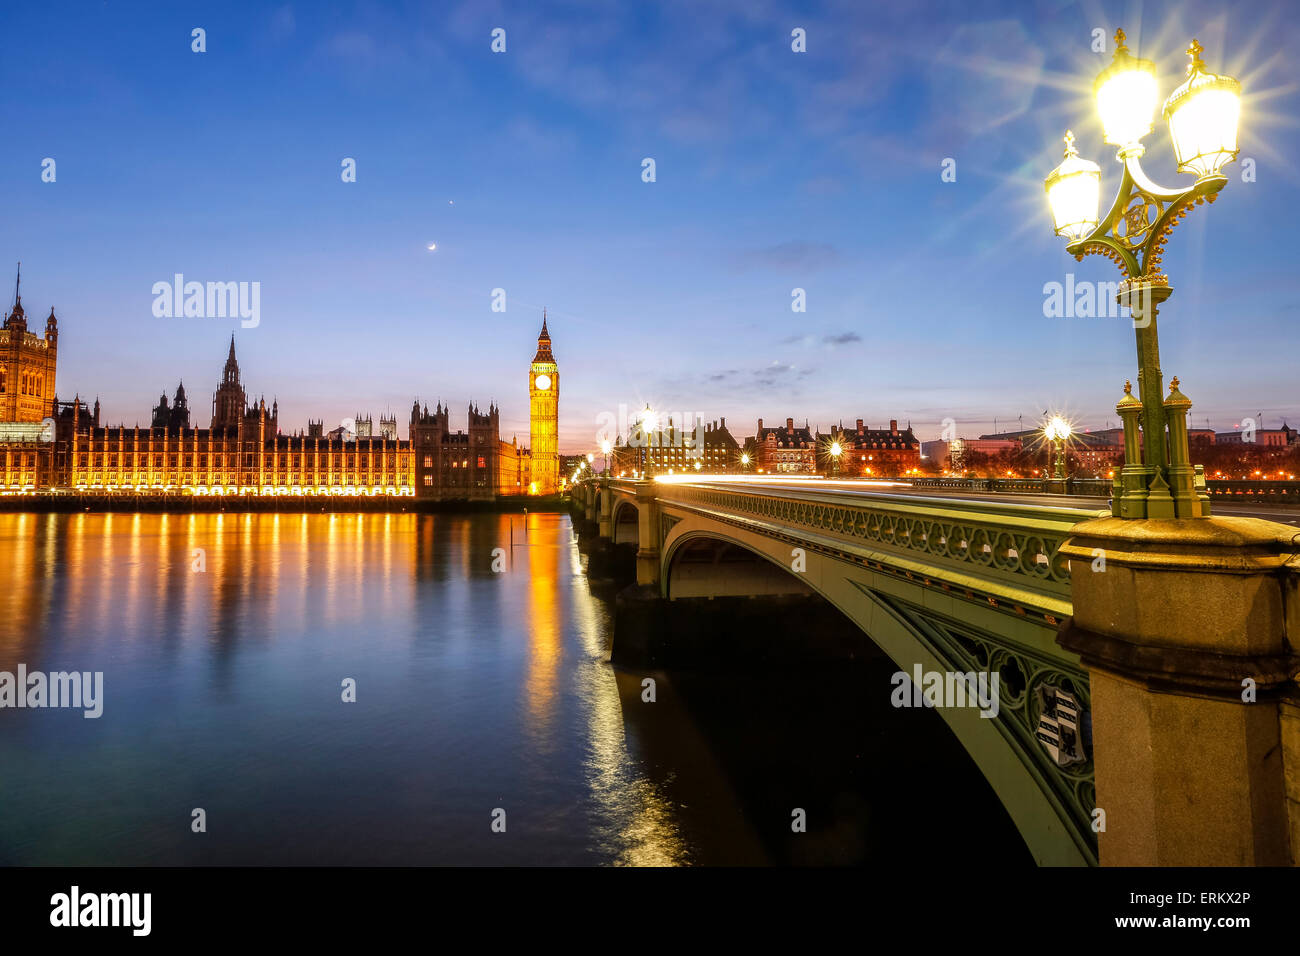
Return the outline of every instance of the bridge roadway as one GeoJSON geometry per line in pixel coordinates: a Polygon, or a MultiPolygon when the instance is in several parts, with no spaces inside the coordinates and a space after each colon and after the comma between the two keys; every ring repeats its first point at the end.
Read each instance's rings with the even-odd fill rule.
{"type": "MultiPolygon", "coordinates": [[[[716,487],[728,487],[732,490],[755,490],[753,485],[795,493],[812,492],[831,492],[860,495],[905,495],[923,497],[984,501],[995,504],[1022,504],[1031,506],[1075,509],[1082,512],[1080,519],[1110,515],[1109,498],[1105,497],[960,490],[933,488],[915,488],[907,481],[856,479],[792,479],[751,477],[734,480],[727,475],[712,479],[688,479],[691,484],[706,484],[716,487]]],[[[1249,517],[1300,526],[1300,506],[1279,506],[1250,503],[1228,504],[1215,500],[1212,513],[1217,516],[1249,517]]]]}

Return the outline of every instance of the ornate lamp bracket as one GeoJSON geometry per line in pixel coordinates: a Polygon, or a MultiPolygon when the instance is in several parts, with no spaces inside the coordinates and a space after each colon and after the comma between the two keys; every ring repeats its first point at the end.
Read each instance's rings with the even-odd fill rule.
{"type": "Polygon", "coordinates": [[[1120,151],[1119,158],[1125,169],[1117,195],[1109,210],[1090,235],[1067,245],[1067,251],[1080,261],[1088,254],[1101,254],[1115,262],[1126,279],[1165,290],[1164,299],[1171,290],[1167,279],[1159,270],[1165,245],[1173,228],[1198,204],[1214,201],[1228,179],[1221,175],[1207,177],[1184,189],[1171,189],[1158,185],[1147,177],[1140,164],[1142,149],[1140,145],[1120,151]]]}

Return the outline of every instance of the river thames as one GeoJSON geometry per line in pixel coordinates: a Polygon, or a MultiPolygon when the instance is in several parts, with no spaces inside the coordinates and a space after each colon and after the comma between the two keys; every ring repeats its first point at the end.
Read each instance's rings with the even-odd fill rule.
{"type": "Polygon", "coordinates": [[[972,840],[1002,862],[1027,863],[1028,855],[1005,814],[935,714],[891,709],[887,661],[783,672],[629,673],[610,666],[614,585],[589,582],[568,515],[257,514],[146,515],[0,515],[0,544],[9,574],[0,602],[0,670],[103,672],[103,713],[92,720],[76,709],[0,709],[0,865],[861,864],[953,849],[953,839],[972,840]],[[793,809],[806,811],[807,833],[792,833],[793,809]],[[642,680],[656,679],[656,700],[643,701],[642,680]],[[204,811],[207,832],[192,832],[194,810],[204,811]],[[355,681],[355,703],[342,700],[347,679],[355,681]]]}

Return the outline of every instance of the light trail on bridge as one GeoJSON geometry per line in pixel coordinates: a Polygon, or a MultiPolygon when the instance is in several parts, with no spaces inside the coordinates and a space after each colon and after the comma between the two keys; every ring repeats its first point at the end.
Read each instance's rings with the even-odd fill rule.
{"type": "MultiPolygon", "coordinates": [[[[1109,498],[1100,496],[1006,493],[935,488],[916,489],[909,481],[880,479],[830,479],[817,476],[739,475],[691,474],[656,476],[654,481],[666,484],[685,484],[716,487],[759,486],[786,491],[816,493],[830,492],[868,496],[895,495],[934,499],[953,499],[1004,504],[1019,504],[1039,507],[1050,506],[1078,511],[1083,515],[1104,517],[1110,515],[1109,498]]],[[[1300,509],[1249,503],[1231,504],[1215,501],[1214,516],[1252,517],[1300,526],[1300,509]]]]}

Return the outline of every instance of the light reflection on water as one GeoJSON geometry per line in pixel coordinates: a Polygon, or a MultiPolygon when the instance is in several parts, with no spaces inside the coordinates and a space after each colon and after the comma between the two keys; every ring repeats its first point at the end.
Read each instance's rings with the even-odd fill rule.
{"type": "Polygon", "coordinates": [[[77,711],[0,709],[0,864],[170,864],[683,863],[696,855],[661,780],[650,779],[624,711],[638,701],[639,681],[617,676],[607,662],[611,613],[586,585],[568,519],[561,515],[0,515],[0,554],[8,558],[8,584],[0,593],[0,669],[104,671],[104,715],[88,721],[77,711]],[[492,834],[489,824],[496,807],[507,810],[507,833],[492,834]],[[209,832],[190,833],[190,813],[205,808],[209,832]],[[357,681],[357,703],[341,702],[341,681],[357,681]],[[507,571],[492,572],[496,548],[505,548],[507,571]]]}

